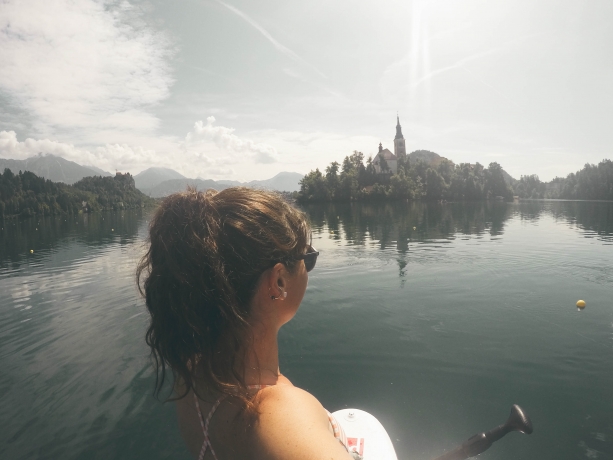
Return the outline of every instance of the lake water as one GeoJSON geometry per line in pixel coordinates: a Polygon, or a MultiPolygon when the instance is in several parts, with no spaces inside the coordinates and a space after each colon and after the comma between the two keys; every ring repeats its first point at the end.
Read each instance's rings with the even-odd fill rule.
{"type": "MultiPolygon", "coordinates": [[[[401,460],[428,460],[475,434],[505,421],[512,403],[520,404],[533,419],[534,435],[509,434],[479,458],[486,459],[613,459],[613,203],[532,202],[528,203],[328,205],[306,207],[314,228],[314,245],[321,253],[300,311],[281,333],[281,369],[295,384],[311,391],[331,411],[353,405],[373,413],[387,428],[401,460]],[[583,312],[574,307],[579,298],[588,302],[583,312]]],[[[152,397],[153,377],[144,338],[147,317],[134,285],[134,272],[148,224],[147,212],[129,212],[0,222],[0,459],[129,459],[190,459],[180,438],[172,405],[159,403],[152,397]]]]}

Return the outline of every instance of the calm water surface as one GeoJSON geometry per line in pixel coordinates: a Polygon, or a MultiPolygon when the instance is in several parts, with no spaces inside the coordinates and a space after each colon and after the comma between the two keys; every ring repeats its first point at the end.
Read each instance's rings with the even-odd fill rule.
{"type": "MultiPolygon", "coordinates": [[[[346,205],[307,207],[314,229],[314,244],[321,252],[317,267],[311,274],[308,291],[296,318],[281,331],[281,369],[297,385],[312,391],[330,411],[349,406],[365,409],[379,418],[391,435],[400,459],[427,460],[478,432],[504,422],[512,403],[519,403],[533,419],[535,433],[529,437],[512,432],[479,458],[488,459],[613,459],[613,203],[560,202],[535,203],[346,205]],[[588,307],[579,313],[574,304],[584,298],[588,307]]],[[[190,459],[180,439],[172,404],[160,404],[152,396],[153,377],[144,338],[147,317],[134,285],[134,267],[142,251],[149,216],[141,211],[0,223],[0,458],[124,459],[190,459]]]]}

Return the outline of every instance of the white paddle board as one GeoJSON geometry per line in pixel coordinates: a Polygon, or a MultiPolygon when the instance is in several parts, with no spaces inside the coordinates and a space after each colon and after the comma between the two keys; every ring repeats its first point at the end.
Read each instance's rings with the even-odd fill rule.
{"type": "Polygon", "coordinates": [[[347,438],[349,450],[358,453],[365,460],[398,460],[391,440],[385,429],[379,421],[372,415],[364,411],[357,409],[344,409],[333,412],[333,416],[343,429],[347,438]]]}

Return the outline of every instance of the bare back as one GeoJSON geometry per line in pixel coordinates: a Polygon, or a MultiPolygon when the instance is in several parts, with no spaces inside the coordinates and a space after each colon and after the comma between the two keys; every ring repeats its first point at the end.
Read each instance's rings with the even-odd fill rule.
{"type": "MultiPolygon", "coordinates": [[[[208,436],[211,448],[206,449],[203,460],[220,460],[241,458],[262,459],[351,459],[346,450],[330,431],[328,414],[318,401],[312,395],[292,385],[288,380],[283,378],[278,385],[260,390],[255,400],[258,417],[250,416],[241,411],[237,403],[228,398],[222,401],[216,409],[208,427],[208,436]]],[[[176,403],[180,430],[189,450],[196,459],[200,454],[205,440],[203,428],[194,399],[191,393],[176,403]]],[[[203,419],[207,419],[217,400],[216,396],[203,394],[203,399],[198,400],[203,419]]]]}

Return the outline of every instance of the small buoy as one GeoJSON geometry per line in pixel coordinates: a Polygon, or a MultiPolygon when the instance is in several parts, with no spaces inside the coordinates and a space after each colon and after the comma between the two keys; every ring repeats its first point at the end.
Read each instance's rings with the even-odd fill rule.
{"type": "Polygon", "coordinates": [[[111,229],[112,232],[114,232],[114,229],[111,229]]]}
{"type": "Polygon", "coordinates": [[[585,308],[586,304],[587,303],[583,300],[578,300],[576,304],[577,307],[580,308],[585,308]]]}
{"type": "Polygon", "coordinates": [[[414,225],[413,230],[416,230],[416,227],[414,225]]]}
{"type": "Polygon", "coordinates": [[[30,253],[32,254],[34,252],[31,248],[30,253]]]}

